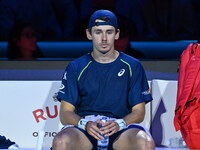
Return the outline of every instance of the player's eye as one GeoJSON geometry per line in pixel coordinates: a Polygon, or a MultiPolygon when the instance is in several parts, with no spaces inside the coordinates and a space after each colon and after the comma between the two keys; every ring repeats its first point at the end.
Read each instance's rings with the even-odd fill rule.
{"type": "Polygon", "coordinates": [[[107,32],[108,34],[112,34],[113,32],[113,30],[108,30],[107,32]]]}
{"type": "Polygon", "coordinates": [[[101,34],[101,31],[98,30],[94,32],[97,34],[101,34]]]}

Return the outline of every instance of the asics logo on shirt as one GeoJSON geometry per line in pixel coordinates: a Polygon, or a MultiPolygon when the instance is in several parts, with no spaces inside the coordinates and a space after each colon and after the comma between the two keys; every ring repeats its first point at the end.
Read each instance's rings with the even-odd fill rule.
{"type": "Polygon", "coordinates": [[[67,80],[67,72],[65,72],[63,78],[65,80],[67,80]]]}
{"type": "Polygon", "coordinates": [[[65,94],[65,93],[66,92],[62,91],[65,87],[62,83],[59,89],[59,92],[65,94]]]}
{"type": "Polygon", "coordinates": [[[62,84],[61,83],[60,90],[61,90],[65,88],[66,87],[62,84]]]}
{"type": "Polygon", "coordinates": [[[120,77],[125,73],[125,69],[120,69],[120,73],[119,71],[118,75],[120,77]]]}

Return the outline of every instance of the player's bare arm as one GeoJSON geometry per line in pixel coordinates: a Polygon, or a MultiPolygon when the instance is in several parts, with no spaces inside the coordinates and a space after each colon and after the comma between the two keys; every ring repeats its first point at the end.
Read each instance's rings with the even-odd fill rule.
{"type": "Polygon", "coordinates": [[[141,103],[140,103],[132,107],[132,112],[123,118],[125,121],[127,126],[128,125],[134,123],[140,123],[144,120],[145,114],[145,102],[141,103]]]}
{"type": "Polygon", "coordinates": [[[68,124],[78,126],[78,123],[81,118],[80,116],[79,116],[74,112],[75,108],[73,105],[67,102],[62,100],[61,102],[60,111],[60,120],[63,125],[67,125],[68,124]]]}
{"type": "MultiPolygon", "coordinates": [[[[146,102],[142,103],[136,105],[132,107],[132,112],[123,118],[127,126],[128,125],[134,123],[140,123],[144,120],[145,112],[145,103],[146,102]]],[[[106,122],[102,128],[101,127],[102,134],[105,134],[105,136],[110,136],[119,131],[119,125],[115,122],[113,120],[109,120],[111,121],[106,122]]]]}
{"type": "MultiPolygon", "coordinates": [[[[78,123],[81,118],[80,116],[79,116],[74,112],[75,108],[73,105],[65,101],[61,101],[60,116],[61,123],[64,125],[68,125],[67,124],[78,126],[78,123]]],[[[85,129],[89,134],[98,140],[103,139],[103,136],[100,135],[101,131],[100,130],[97,126],[98,123],[100,123],[100,120],[98,120],[95,122],[89,121],[85,129]]]]}

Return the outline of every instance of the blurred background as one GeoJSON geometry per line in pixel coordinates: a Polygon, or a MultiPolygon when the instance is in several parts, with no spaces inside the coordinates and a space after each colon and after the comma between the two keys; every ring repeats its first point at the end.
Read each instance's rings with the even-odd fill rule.
{"type": "Polygon", "coordinates": [[[0,0],[0,60],[34,60],[38,58],[52,58],[49,60],[62,59],[73,59],[91,51],[91,42],[88,41],[85,35],[85,30],[88,26],[89,18],[94,11],[100,9],[107,9],[113,11],[116,15],[118,17],[119,27],[121,31],[120,39],[116,41],[115,48],[118,50],[131,55],[139,59],[178,59],[181,53],[189,43],[198,41],[200,34],[200,28],[198,27],[200,20],[200,1],[196,0],[111,0],[29,0],[0,0]]]}
{"type": "Polygon", "coordinates": [[[179,60],[182,53],[190,43],[198,42],[200,38],[200,0],[0,0],[0,82],[1,130],[0,135],[5,136],[18,143],[23,147],[35,147],[39,130],[45,130],[45,138],[48,143],[46,147],[50,147],[52,138],[59,130],[58,124],[59,120],[57,112],[59,108],[59,103],[53,101],[53,95],[58,91],[64,70],[71,61],[83,55],[92,51],[92,43],[86,37],[85,30],[88,26],[89,18],[95,10],[103,9],[107,9],[112,11],[116,14],[121,34],[119,39],[115,43],[115,49],[128,54],[139,59],[144,67],[150,86],[153,92],[154,102],[148,105],[147,126],[151,131],[157,147],[170,147],[170,139],[181,139],[181,134],[175,131],[173,124],[174,109],[176,102],[176,97],[179,60]],[[47,111],[47,119],[41,120],[38,124],[33,116],[39,116],[47,111]],[[13,129],[13,122],[19,123],[13,129]],[[55,115],[50,114],[53,112],[55,115]]]}

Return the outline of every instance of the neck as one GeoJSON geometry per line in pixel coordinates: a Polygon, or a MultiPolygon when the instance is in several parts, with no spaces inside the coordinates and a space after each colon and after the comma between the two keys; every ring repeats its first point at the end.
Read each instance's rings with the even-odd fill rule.
{"type": "Polygon", "coordinates": [[[32,51],[28,50],[21,50],[23,59],[33,59],[32,55],[32,51]]]}
{"type": "Polygon", "coordinates": [[[94,60],[100,63],[110,63],[116,60],[119,55],[119,52],[115,50],[113,51],[111,51],[107,53],[100,53],[100,54],[96,52],[93,51],[91,54],[94,60]]]}

